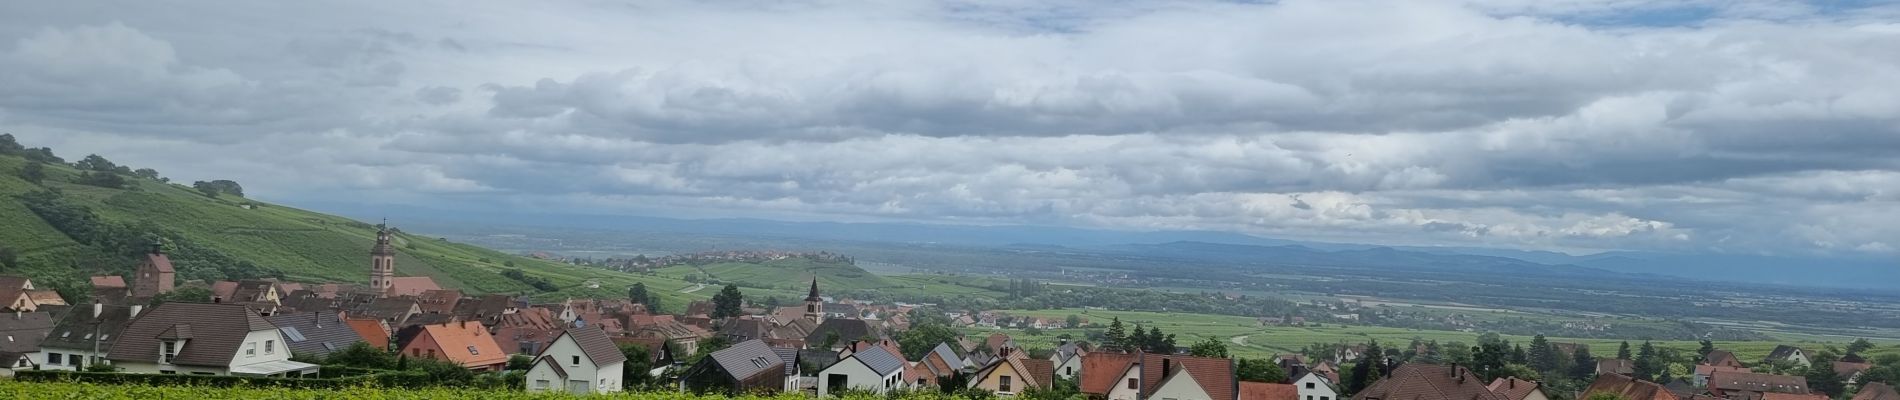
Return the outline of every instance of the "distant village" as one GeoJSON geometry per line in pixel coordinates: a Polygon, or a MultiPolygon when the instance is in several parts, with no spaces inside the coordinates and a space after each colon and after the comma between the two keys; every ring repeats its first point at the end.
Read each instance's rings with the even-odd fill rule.
{"type": "Polygon", "coordinates": [[[758,263],[791,259],[805,259],[817,262],[830,263],[855,264],[855,260],[845,255],[828,252],[800,252],[764,250],[760,251],[725,251],[670,255],[655,257],[641,255],[625,258],[606,258],[602,259],[580,258],[568,258],[542,253],[529,254],[531,257],[606,268],[626,272],[645,272],[673,266],[703,265],[734,262],[751,263],[758,263]]]}
{"type": "MultiPolygon", "coordinates": [[[[0,317],[0,360],[7,375],[32,371],[88,371],[92,373],[321,378],[323,360],[341,352],[364,351],[450,363],[473,372],[508,375],[528,392],[611,393],[635,389],[627,377],[663,382],[662,388],[699,393],[799,393],[823,398],[849,392],[880,394],[915,390],[978,391],[992,395],[1033,397],[1068,390],[1089,399],[1438,400],[1548,400],[1553,398],[1651,400],[1824,400],[1830,397],[1812,385],[1855,385],[1853,400],[1900,400],[1892,387],[1860,378],[1875,365],[1856,356],[1825,363],[1840,382],[1811,382],[1804,376],[1752,369],[1728,351],[1710,348],[1687,375],[1656,380],[1640,359],[1595,357],[1581,344],[1532,342],[1532,357],[1578,361],[1572,369],[1588,386],[1560,388],[1548,380],[1439,359],[1437,342],[1389,352],[1362,343],[1272,358],[1265,367],[1230,358],[1219,344],[1132,346],[1117,338],[1036,337],[1034,343],[1002,333],[1000,329],[1052,329],[1102,325],[1082,317],[1046,318],[977,310],[943,312],[953,330],[939,341],[914,342],[911,304],[878,304],[826,296],[814,276],[801,304],[771,308],[749,303],[694,302],[678,315],[658,314],[636,299],[577,299],[539,304],[502,294],[473,295],[441,287],[428,277],[398,277],[390,231],[383,227],[368,254],[367,285],[348,283],[305,284],[264,279],[207,283],[208,299],[180,299],[175,270],[163,248],[149,248],[132,276],[92,276],[93,304],[67,304],[56,292],[36,288],[29,277],[0,276],[0,295],[10,316],[0,317]],[[1000,330],[984,335],[963,336],[972,330],[1000,330]],[[1248,372],[1255,367],[1271,368],[1279,374],[1248,372]]],[[[849,263],[851,258],[829,253],[723,252],[636,259],[639,267],[802,257],[849,263]]],[[[1755,366],[1819,366],[1808,349],[1783,345],[1755,366]]],[[[1259,318],[1260,325],[1306,325],[1305,317],[1259,318]]],[[[1123,326],[1115,319],[1110,336],[1123,326]]]]}

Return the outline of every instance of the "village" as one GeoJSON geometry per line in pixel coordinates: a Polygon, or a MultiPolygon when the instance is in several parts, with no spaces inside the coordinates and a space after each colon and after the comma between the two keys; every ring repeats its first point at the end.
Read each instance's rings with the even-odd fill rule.
{"type": "MultiPolygon", "coordinates": [[[[1887,383],[1866,379],[1869,371],[1897,360],[1872,361],[1855,354],[1820,356],[1798,347],[1782,345],[1762,361],[1746,365],[1729,351],[1707,347],[1686,377],[1656,370],[1648,344],[1633,358],[1626,342],[1616,358],[1596,358],[1581,344],[1532,342],[1530,354],[1480,347],[1474,359],[1514,357],[1533,368],[1494,367],[1477,360],[1464,365],[1444,357],[1463,349],[1440,349],[1436,341],[1383,352],[1375,341],[1273,357],[1266,366],[1229,356],[1219,342],[1175,345],[1173,336],[1135,326],[1131,335],[1117,318],[1100,337],[1056,337],[1051,344],[1021,342],[1001,329],[1035,330],[1103,325],[1083,318],[1026,317],[985,310],[949,311],[923,317],[944,322],[915,322],[919,305],[863,302],[827,296],[814,276],[802,304],[771,308],[750,304],[731,286],[713,301],[694,302],[680,315],[655,314],[633,296],[627,299],[571,299],[544,305],[501,294],[472,295],[439,286],[430,277],[398,277],[390,228],[382,227],[368,257],[367,286],[347,283],[306,284],[271,280],[219,281],[191,288],[180,285],[165,249],[152,245],[132,276],[94,276],[92,304],[67,304],[56,292],[36,288],[29,277],[0,277],[0,296],[11,315],[0,319],[0,360],[15,379],[66,379],[129,374],[325,379],[329,361],[368,356],[432,362],[509,381],[504,390],[582,394],[650,390],[719,394],[792,393],[818,397],[927,391],[1033,398],[1268,400],[1526,400],[1618,398],[1632,400],[1824,400],[1852,385],[1852,400],[1893,400],[1900,397],[1887,383]],[[1589,383],[1573,388],[1535,377],[1539,370],[1589,383]],[[1794,371],[1828,368],[1836,382],[1812,382],[1794,371]],[[209,293],[209,298],[180,298],[180,293],[209,293]]],[[[1267,318],[1262,325],[1306,324],[1304,317],[1267,318]]]]}

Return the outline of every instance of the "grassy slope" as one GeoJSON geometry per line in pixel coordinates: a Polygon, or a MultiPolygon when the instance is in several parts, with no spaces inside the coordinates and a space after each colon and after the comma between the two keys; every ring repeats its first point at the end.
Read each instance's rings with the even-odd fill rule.
{"type": "MultiPolygon", "coordinates": [[[[90,208],[105,220],[123,222],[146,220],[171,228],[194,241],[271,270],[280,271],[293,280],[319,282],[367,282],[368,249],[373,245],[374,228],[350,219],[232,197],[207,198],[184,186],[135,179],[138,190],[115,190],[68,183],[77,172],[63,166],[48,166],[44,186],[60,189],[70,201],[90,208]],[[240,203],[262,204],[260,208],[245,210],[240,203]]],[[[530,287],[499,275],[510,261],[530,275],[545,277],[563,289],[536,297],[546,300],[567,297],[622,297],[626,286],[639,281],[654,287],[681,287],[684,281],[600,270],[514,256],[482,248],[405,234],[398,236],[398,275],[429,276],[444,286],[479,293],[527,293],[530,287]],[[599,289],[584,289],[580,283],[592,279],[602,283],[599,289]]],[[[82,253],[91,251],[48,225],[11,196],[42,189],[17,177],[24,159],[0,156],[0,244],[20,251],[21,267],[4,273],[41,278],[129,272],[130,265],[74,265],[82,253]]],[[[691,300],[708,298],[713,292],[684,294],[668,291],[661,293],[663,300],[671,300],[669,309],[691,300]]]]}

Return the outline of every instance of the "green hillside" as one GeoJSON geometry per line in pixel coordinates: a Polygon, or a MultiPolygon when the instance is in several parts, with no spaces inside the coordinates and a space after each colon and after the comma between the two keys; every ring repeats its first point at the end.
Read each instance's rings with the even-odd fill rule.
{"type": "MultiPolygon", "coordinates": [[[[83,299],[89,290],[84,277],[95,274],[129,274],[142,250],[155,240],[164,242],[184,280],[209,280],[275,277],[294,281],[364,283],[376,228],[369,223],[256,201],[228,194],[212,197],[185,185],[121,174],[126,186],[117,189],[78,183],[90,175],[110,172],[83,172],[71,165],[55,162],[37,163],[0,147],[0,274],[28,276],[40,285],[58,289],[71,300],[83,299]],[[22,177],[29,164],[39,164],[44,176],[37,184],[22,177]]],[[[625,287],[640,281],[651,287],[685,287],[685,281],[661,276],[642,276],[514,256],[482,248],[398,232],[398,275],[431,277],[443,286],[475,293],[527,293],[544,300],[572,297],[625,297],[625,287]],[[546,279],[541,288],[500,274],[516,267],[531,279],[546,279]],[[598,281],[599,288],[586,288],[583,282],[598,281]]],[[[666,308],[682,307],[686,302],[710,297],[715,291],[695,292],[657,291],[666,308]]]]}

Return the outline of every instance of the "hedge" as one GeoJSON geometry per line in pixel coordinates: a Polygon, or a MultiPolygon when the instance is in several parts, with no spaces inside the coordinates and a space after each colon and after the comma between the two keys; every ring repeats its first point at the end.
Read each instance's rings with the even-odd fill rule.
{"type": "Polygon", "coordinates": [[[378,371],[351,369],[339,373],[352,373],[356,375],[331,378],[293,378],[168,374],[156,374],[105,372],[86,372],[43,370],[16,371],[14,379],[23,382],[75,382],[124,385],[215,387],[263,387],[317,389],[328,389],[367,386],[399,388],[420,388],[437,385],[428,375],[419,371],[378,371]]]}
{"type": "MultiPolygon", "coordinates": [[[[29,382],[0,380],[0,394],[22,399],[79,399],[124,400],[179,399],[205,400],[244,399],[299,400],[340,399],[365,400],[414,400],[437,399],[508,400],[606,399],[655,400],[712,400],[729,398],[744,400],[810,400],[806,396],[798,394],[783,394],[767,396],[748,395],[731,397],[713,395],[703,396],[665,392],[620,393],[604,395],[576,396],[563,393],[544,393],[532,394],[520,391],[454,388],[386,389],[367,387],[349,387],[333,389],[312,389],[241,387],[200,387],[125,385],[67,382],[29,382]]],[[[932,391],[878,396],[855,394],[843,396],[844,400],[969,400],[932,391]]]]}

